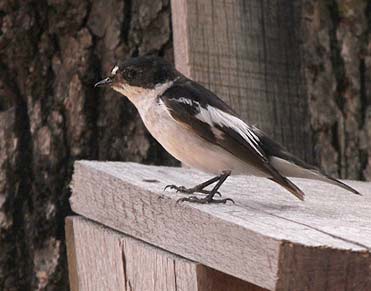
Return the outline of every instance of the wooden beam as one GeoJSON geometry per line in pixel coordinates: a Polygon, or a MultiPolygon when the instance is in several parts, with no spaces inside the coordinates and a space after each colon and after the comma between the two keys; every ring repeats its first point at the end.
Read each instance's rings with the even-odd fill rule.
{"type": "Polygon", "coordinates": [[[135,239],[83,218],[75,216],[66,218],[66,230],[70,285],[72,291],[105,290],[137,291],[146,290],[170,291],[174,290],[191,291],[264,291],[265,289],[260,288],[241,280],[172,254],[135,239]]]}
{"type": "Polygon", "coordinates": [[[292,152],[308,161],[312,159],[312,144],[309,121],[308,99],[305,90],[301,66],[300,43],[300,33],[301,1],[279,0],[171,0],[175,62],[177,69],[189,77],[201,83],[216,93],[234,108],[246,120],[257,125],[275,139],[281,142],[292,152]]]}
{"type": "Polygon", "coordinates": [[[176,203],[176,200],[185,195],[162,191],[166,184],[174,184],[191,186],[209,177],[198,172],[180,168],[146,166],[132,163],[81,161],[76,163],[72,185],[71,208],[77,213],[174,253],[267,289],[284,288],[292,283],[296,286],[295,290],[314,290],[301,285],[314,279],[320,284],[335,281],[341,284],[359,284],[371,290],[371,258],[370,254],[371,242],[371,183],[348,181],[365,196],[356,196],[340,188],[316,181],[306,181],[302,179],[293,179],[307,194],[305,202],[300,202],[282,188],[266,179],[253,177],[230,177],[222,188],[223,196],[232,198],[236,201],[236,205],[202,205],[187,203],[176,203]],[[293,278],[295,285],[288,275],[297,270],[299,273],[293,278]],[[352,270],[357,270],[357,277],[348,276],[352,270]],[[334,272],[340,269],[344,271],[334,272]]]}
{"type": "Polygon", "coordinates": [[[66,219],[66,241],[67,247],[70,287],[72,291],[97,290],[126,290],[124,268],[122,254],[121,236],[117,233],[110,230],[91,223],[86,220],[75,217],[66,219]]]}

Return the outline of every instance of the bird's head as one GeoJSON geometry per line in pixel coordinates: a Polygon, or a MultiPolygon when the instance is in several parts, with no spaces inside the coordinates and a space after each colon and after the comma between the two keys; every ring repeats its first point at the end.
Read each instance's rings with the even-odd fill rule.
{"type": "Polygon", "coordinates": [[[172,65],[168,63],[160,57],[148,56],[140,57],[132,58],[124,62],[118,64],[114,66],[109,76],[95,84],[95,87],[107,86],[112,88],[116,91],[127,97],[136,104],[135,99],[141,98],[145,98],[150,95],[154,90],[175,80],[179,74],[172,65]]]}

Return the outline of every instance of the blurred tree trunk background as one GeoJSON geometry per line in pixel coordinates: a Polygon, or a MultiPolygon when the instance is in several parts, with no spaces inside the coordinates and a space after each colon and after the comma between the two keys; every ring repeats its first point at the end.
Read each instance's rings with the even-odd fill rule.
{"type": "Polygon", "coordinates": [[[314,141],[316,158],[320,166],[330,174],[343,178],[371,180],[371,0],[304,0],[302,18],[302,38],[303,65],[308,99],[310,122],[314,141]]]}
{"type": "MultiPolygon", "coordinates": [[[[148,53],[155,53],[173,61],[169,0],[97,0],[93,1],[41,0],[1,0],[0,6],[0,290],[68,290],[68,283],[64,239],[64,217],[70,213],[68,202],[70,181],[74,159],[118,160],[171,165],[177,164],[147,133],[134,108],[127,100],[110,90],[94,90],[92,85],[114,66],[115,60],[148,53]]],[[[371,3],[366,0],[301,0],[303,4],[302,16],[302,67],[304,71],[315,157],[319,164],[330,173],[345,178],[371,180],[371,3]]]]}
{"type": "Polygon", "coordinates": [[[172,50],[169,0],[101,0],[89,1],[41,0],[29,1],[1,0],[0,5],[0,163],[1,170],[0,183],[0,250],[0,290],[68,290],[68,284],[64,239],[64,218],[70,211],[68,201],[70,180],[73,168],[73,161],[77,159],[126,160],[148,163],[174,164],[174,162],[147,133],[134,108],[129,102],[110,90],[93,89],[93,84],[113,67],[117,59],[124,59],[136,54],[156,53],[172,60],[172,50]]]}

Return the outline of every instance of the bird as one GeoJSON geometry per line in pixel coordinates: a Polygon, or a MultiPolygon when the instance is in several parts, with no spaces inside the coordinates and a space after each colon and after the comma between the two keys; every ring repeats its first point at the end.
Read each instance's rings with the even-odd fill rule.
{"type": "Polygon", "coordinates": [[[287,177],[297,177],[322,181],[339,186],[357,195],[361,195],[358,191],[335,178],[328,175],[316,167],[308,164],[290,153],[282,146],[276,142],[255,126],[243,121],[235,111],[214,93],[195,81],[188,78],[175,69],[173,65],[158,56],[138,56],[117,63],[107,77],[96,83],[94,87],[109,87],[128,98],[138,111],[143,123],[154,138],[175,158],[190,167],[214,175],[214,177],[189,189],[184,186],[168,185],[164,188],[170,188],[189,195],[178,200],[204,204],[234,202],[233,199],[217,197],[221,186],[230,175],[251,175],[268,178],[283,187],[299,199],[304,201],[304,192],[287,177]],[[206,190],[210,185],[214,185],[211,190],[206,190]]]}

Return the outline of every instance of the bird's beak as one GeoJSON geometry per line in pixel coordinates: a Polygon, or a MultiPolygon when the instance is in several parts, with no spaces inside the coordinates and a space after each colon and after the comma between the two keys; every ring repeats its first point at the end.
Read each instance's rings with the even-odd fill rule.
{"type": "Polygon", "coordinates": [[[100,87],[110,85],[112,83],[112,79],[109,77],[106,78],[98,82],[93,86],[95,87],[100,87]]]}

